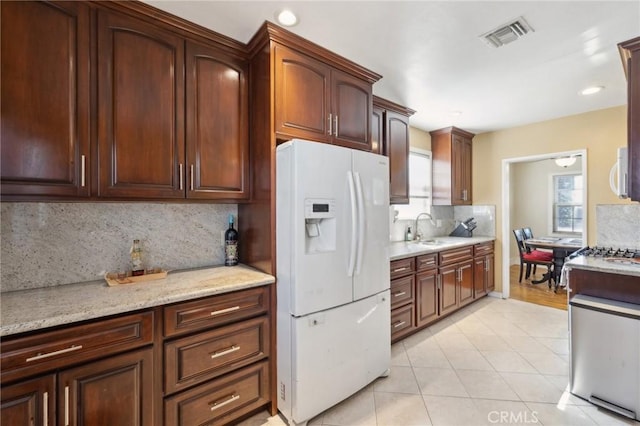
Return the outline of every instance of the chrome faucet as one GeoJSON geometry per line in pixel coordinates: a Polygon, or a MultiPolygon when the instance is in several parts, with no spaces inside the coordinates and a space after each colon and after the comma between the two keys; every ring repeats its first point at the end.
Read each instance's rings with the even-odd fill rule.
{"type": "Polygon", "coordinates": [[[418,227],[420,218],[423,216],[427,216],[432,224],[435,226],[435,224],[432,217],[429,213],[423,212],[416,217],[414,231],[415,229],[415,239],[419,241],[422,239],[422,235],[420,232],[418,227]]]}

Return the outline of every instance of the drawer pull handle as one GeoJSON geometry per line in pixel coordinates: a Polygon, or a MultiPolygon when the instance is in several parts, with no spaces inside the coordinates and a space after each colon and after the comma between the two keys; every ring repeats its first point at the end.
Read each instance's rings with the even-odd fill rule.
{"type": "Polygon", "coordinates": [[[44,392],[43,395],[43,426],[48,426],[48,392],[44,392]]]}
{"type": "Polygon", "coordinates": [[[69,386],[65,386],[64,395],[64,416],[65,426],[69,426],[69,386]]]}
{"type": "Polygon", "coordinates": [[[82,349],[82,345],[72,345],[71,347],[52,352],[46,353],[39,353],[35,356],[26,359],[26,362],[29,362],[43,359],[62,354],[82,349]]]}
{"type": "Polygon", "coordinates": [[[397,268],[392,271],[394,272],[400,272],[410,269],[407,267],[400,267],[402,268],[397,268]]]}
{"type": "Polygon", "coordinates": [[[240,309],[240,306],[235,306],[233,307],[232,307],[215,311],[213,311],[209,314],[212,316],[218,315],[230,312],[235,311],[240,309]]]}
{"type": "Polygon", "coordinates": [[[394,295],[394,297],[398,297],[402,296],[406,294],[407,293],[403,291],[403,292],[394,293],[393,297],[394,295]]]}
{"type": "Polygon", "coordinates": [[[218,409],[239,399],[241,397],[237,394],[233,394],[227,399],[221,402],[218,402],[210,403],[210,410],[213,411],[218,409]]]}
{"type": "Polygon", "coordinates": [[[223,356],[228,354],[239,350],[240,346],[233,345],[230,348],[212,353],[211,355],[211,359],[214,359],[218,357],[223,356]]]}
{"type": "Polygon", "coordinates": [[[397,328],[402,326],[406,324],[406,322],[404,321],[402,321],[394,325],[394,328],[397,328]]]}

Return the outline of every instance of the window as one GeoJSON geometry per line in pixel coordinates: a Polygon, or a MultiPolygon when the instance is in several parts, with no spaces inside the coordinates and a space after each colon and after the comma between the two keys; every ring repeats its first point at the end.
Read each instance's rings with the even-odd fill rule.
{"type": "Polygon", "coordinates": [[[397,205],[393,207],[398,210],[400,219],[414,219],[420,212],[430,212],[432,187],[432,161],[431,152],[429,151],[412,148],[409,155],[409,205],[397,205]]]}
{"type": "Polygon", "coordinates": [[[560,233],[578,234],[582,232],[583,224],[583,179],[582,174],[553,175],[553,192],[554,196],[553,207],[553,232],[560,233]]]}

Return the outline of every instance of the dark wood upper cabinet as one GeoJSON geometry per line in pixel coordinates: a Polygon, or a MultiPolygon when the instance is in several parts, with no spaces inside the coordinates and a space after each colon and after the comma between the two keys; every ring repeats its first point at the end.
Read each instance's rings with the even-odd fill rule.
{"type": "Polygon", "coordinates": [[[249,155],[248,118],[247,67],[246,62],[230,57],[210,47],[188,42],[186,48],[186,150],[188,173],[187,197],[213,199],[247,199],[249,195],[249,155]]]}
{"type": "Polygon", "coordinates": [[[372,151],[370,135],[372,103],[372,85],[362,80],[340,71],[332,70],[332,111],[334,143],[338,145],[361,150],[372,151]]]}
{"type": "Polygon", "coordinates": [[[184,40],[172,33],[121,14],[101,10],[98,15],[98,133],[100,180],[99,195],[105,197],[166,198],[183,198],[185,182],[180,172],[184,165],[184,40]]]}
{"type": "Polygon", "coordinates": [[[628,129],[628,189],[629,197],[634,201],[640,201],[640,36],[634,39],[618,44],[623,61],[628,83],[628,119],[627,123],[628,129]]]}
{"type": "Polygon", "coordinates": [[[390,179],[390,204],[409,204],[409,157],[410,145],[409,118],[415,111],[381,98],[374,96],[373,101],[372,128],[372,144],[374,148],[378,147],[376,152],[389,157],[390,179]]]}
{"type": "Polygon", "coordinates": [[[329,115],[331,90],[330,81],[331,68],[327,65],[298,52],[281,45],[275,43],[275,132],[283,138],[295,137],[330,143],[332,139],[332,132],[328,127],[332,125],[329,115]]]}
{"type": "Polygon", "coordinates": [[[90,189],[88,176],[90,164],[89,107],[90,88],[89,73],[90,39],[90,18],[88,6],[80,3],[4,2],[0,2],[1,51],[1,105],[0,137],[2,141],[1,174],[3,197],[45,195],[84,197],[89,195],[90,189]]]}
{"type": "Polygon", "coordinates": [[[433,205],[472,205],[472,140],[474,134],[454,127],[450,127],[430,132],[431,136],[433,161],[433,205]]]}
{"type": "Polygon", "coordinates": [[[274,42],[275,70],[275,91],[274,95],[275,131],[278,138],[283,140],[297,138],[313,140],[368,151],[372,150],[370,134],[372,102],[372,83],[366,81],[335,68],[296,50],[274,42]]]}

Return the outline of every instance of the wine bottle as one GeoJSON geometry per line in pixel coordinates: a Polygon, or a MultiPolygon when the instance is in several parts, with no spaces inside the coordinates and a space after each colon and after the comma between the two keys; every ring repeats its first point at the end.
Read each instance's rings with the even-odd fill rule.
{"type": "Polygon", "coordinates": [[[225,233],[225,266],[233,266],[238,264],[238,232],[234,228],[234,219],[233,215],[229,215],[229,227],[225,233]]]}
{"type": "Polygon", "coordinates": [[[130,252],[132,272],[132,276],[138,276],[144,274],[144,269],[142,259],[142,251],[140,246],[140,242],[138,239],[134,239],[130,252]]]}

